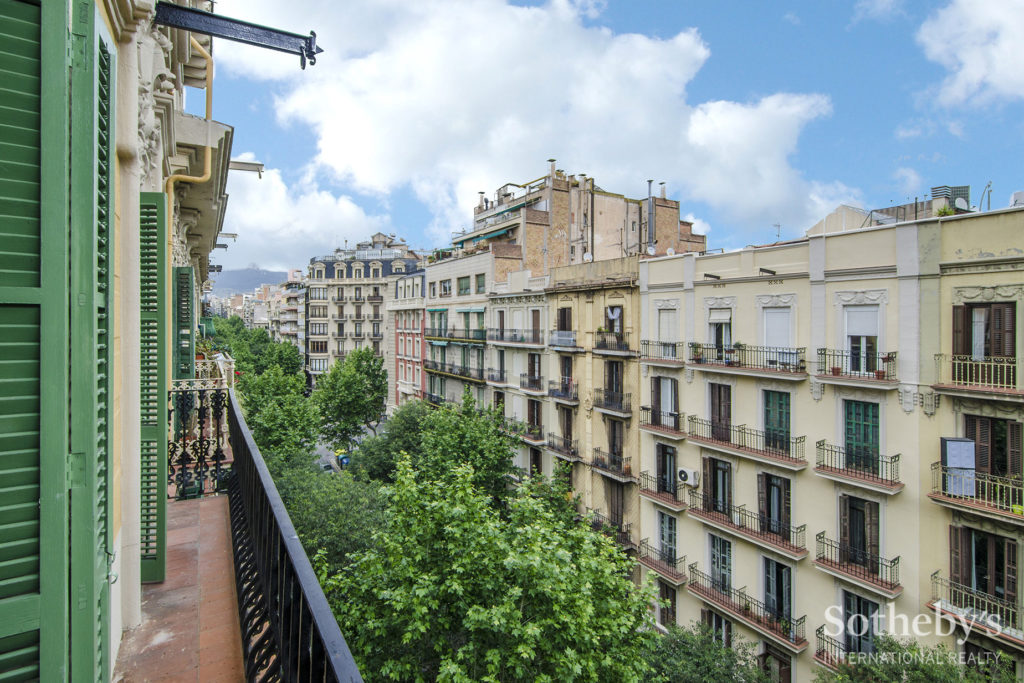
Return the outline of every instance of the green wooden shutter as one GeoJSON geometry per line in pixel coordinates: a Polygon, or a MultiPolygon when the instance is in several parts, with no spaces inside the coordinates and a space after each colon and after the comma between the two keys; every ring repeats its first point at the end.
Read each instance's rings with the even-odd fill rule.
{"type": "Polygon", "coordinates": [[[67,496],[68,412],[68,125],[69,93],[65,87],[68,64],[68,13],[65,4],[0,0],[0,68],[3,94],[0,98],[0,211],[2,217],[0,263],[0,679],[67,680],[68,620],[68,500],[67,496]]]}
{"type": "Polygon", "coordinates": [[[140,331],[141,445],[141,575],[144,582],[162,581],[165,577],[168,413],[166,304],[167,300],[166,255],[166,196],[162,193],[142,193],[140,200],[140,274],[141,282],[140,331]]]}
{"type": "Polygon", "coordinates": [[[71,202],[71,433],[71,616],[70,679],[77,681],[107,681],[110,669],[109,564],[111,559],[110,472],[109,468],[112,427],[112,409],[113,217],[112,203],[114,54],[111,41],[100,34],[103,29],[91,4],[80,3],[73,14],[71,202]]]}
{"type": "Polygon", "coordinates": [[[194,313],[194,270],[190,267],[174,267],[174,360],[175,366],[174,379],[194,379],[195,372],[194,329],[193,325],[194,313]]]}

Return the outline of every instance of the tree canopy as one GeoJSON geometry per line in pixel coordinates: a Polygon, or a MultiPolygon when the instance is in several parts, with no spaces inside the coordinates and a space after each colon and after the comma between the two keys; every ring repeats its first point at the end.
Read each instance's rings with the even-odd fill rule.
{"type": "Polygon", "coordinates": [[[382,426],[380,434],[363,439],[358,448],[352,455],[351,468],[357,477],[387,482],[393,481],[397,461],[401,453],[406,453],[414,464],[421,459],[422,449],[422,432],[424,420],[434,410],[424,401],[411,401],[398,407],[382,426]]]}
{"type": "Polygon", "coordinates": [[[319,377],[311,398],[321,414],[321,436],[336,449],[349,449],[355,439],[367,429],[376,434],[376,427],[384,416],[387,391],[387,375],[383,367],[383,359],[376,356],[371,348],[367,347],[349,352],[344,359],[335,362],[329,372],[319,377]]]}
{"type": "Polygon", "coordinates": [[[668,627],[668,633],[656,641],[646,657],[651,670],[649,680],[653,683],[703,683],[707,681],[729,681],[737,683],[767,683],[771,680],[760,667],[754,652],[755,644],[740,640],[737,635],[733,634],[731,646],[726,646],[716,639],[714,633],[704,625],[694,623],[684,628],[673,624],[668,627]]]}

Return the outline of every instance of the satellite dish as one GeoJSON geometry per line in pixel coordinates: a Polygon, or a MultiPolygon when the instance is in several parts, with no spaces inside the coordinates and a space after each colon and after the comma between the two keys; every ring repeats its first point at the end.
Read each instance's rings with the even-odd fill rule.
{"type": "Polygon", "coordinates": [[[967,201],[962,197],[957,197],[954,202],[954,207],[960,210],[968,211],[969,207],[967,201]]]}
{"type": "Polygon", "coordinates": [[[585,254],[584,252],[583,258],[584,262],[589,263],[593,261],[593,256],[590,252],[586,252],[585,254]]]}
{"type": "Polygon", "coordinates": [[[651,256],[654,256],[656,251],[654,246],[650,244],[647,248],[647,254],[651,256]]]}
{"type": "Polygon", "coordinates": [[[674,248],[670,247],[668,247],[666,254],[670,256],[675,255],[676,252],[674,248]]]}

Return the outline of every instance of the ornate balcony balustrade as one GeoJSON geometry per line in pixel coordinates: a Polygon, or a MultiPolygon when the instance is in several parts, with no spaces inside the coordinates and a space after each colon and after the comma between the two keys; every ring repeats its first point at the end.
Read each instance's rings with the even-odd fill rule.
{"type": "Polygon", "coordinates": [[[686,420],[686,415],[674,411],[668,412],[655,409],[650,406],[641,406],[640,411],[640,423],[641,427],[675,436],[685,436],[685,431],[684,427],[686,420]]]}
{"type": "Polygon", "coordinates": [[[520,378],[520,388],[527,391],[538,392],[543,392],[544,390],[543,386],[544,382],[543,377],[537,376],[532,376],[528,373],[521,373],[520,378]]]}
{"type": "Polygon", "coordinates": [[[597,388],[594,391],[594,407],[600,409],[627,414],[631,414],[631,394],[597,388]]]}
{"type": "Polygon", "coordinates": [[[734,454],[783,465],[791,469],[801,469],[807,465],[804,455],[805,436],[792,436],[780,430],[758,430],[742,425],[732,425],[728,423],[709,420],[690,415],[687,420],[689,438],[721,449],[734,454]]]}
{"type": "Polygon", "coordinates": [[[689,345],[689,362],[698,366],[712,366],[759,371],[776,372],[786,374],[806,374],[806,349],[802,347],[777,347],[751,346],[738,344],[728,345],[704,344],[692,342],[689,345]]]}
{"type": "Polygon", "coordinates": [[[887,559],[859,548],[827,538],[823,530],[816,535],[816,549],[815,564],[833,574],[838,574],[855,580],[892,597],[902,592],[899,571],[901,558],[887,559]]]}
{"type": "Polygon", "coordinates": [[[570,377],[563,377],[558,380],[550,380],[548,386],[548,396],[565,401],[578,401],[578,390],[575,381],[570,377]]]}
{"type": "Polygon", "coordinates": [[[687,579],[686,570],[686,556],[676,556],[674,552],[670,552],[656,547],[649,543],[648,539],[643,539],[638,547],[637,558],[640,562],[677,586],[685,583],[687,579]]]}
{"type": "Polygon", "coordinates": [[[686,344],[683,342],[665,342],[649,340],[641,340],[640,345],[640,357],[642,361],[656,362],[661,364],[672,365],[683,365],[685,361],[686,344]]]}
{"type": "Polygon", "coordinates": [[[616,479],[623,480],[636,481],[636,475],[633,474],[631,467],[631,457],[624,456],[616,453],[609,453],[599,448],[594,448],[593,455],[592,466],[601,472],[612,475],[616,479]]]}
{"type": "Polygon", "coordinates": [[[544,345],[544,335],[543,330],[535,329],[491,328],[487,330],[487,340],[498,343],[540,345],[544,345]]]}
{"type": "Polygon", "coordinates": [[[594,350],[598,351],[626,353],[631,352],[629,344],[628,333],[622,332],[607,332],[595,331],[594,350]]]}
{"type": "Polygon", "coordinates": [[[806,525],[794,526],[776,517],[749,510],[742,506],[731,505],[707,492],[690,489],[688,513],[725,530],[730,531],[771,549],[797,559],[806,556],[806,525]]]}
{"type": "Polygon", "coordinates": [[[564,459],[572,461],[576,461],[581,460],[578,447],[578,441],[570,438],[557,435],[553,433],[548,433],[546,445],[551,450],[555,452],[564,459]]]}
{"type": "Polygon", "coordinates": [[[821,377],[892,382],[897,381],[897,352],[878,352],[870,353],[847,350],[819,348],[817,352],[817,373],[821,377]]]}
{"type": "Polygon", "coordinates": [[[557,347],[571,349],[579,349],[579,345],[577,339],[577,332],[574,330],[551,330],[548,339],[548,345],[552,347],[557,347]]]}
{"type": "Polygon", "coordinates": [[[991,635],[1008,638],[1012,642],[1017,643],[1024,639],[1024,633],[1021,629],[1020,612],[1016,602],[1007,600],[950,580],[940,576],[940,571],[935,571],[931,576],[931,599],[927,606],[951,616],[965,620],[991,635]]]}
{"type": "Polygon", "coordinates": [[[973,469],[945,467],[938,462],[931,465],[931,491],[929,497],[943,505],[976,513],[986,514],[993,518],[1013,521],[1024,525],[1024,479],[1020,476],[999,476],[977,471],[973,469]]]}
{"type": "Polygon", "coordinates": [[[937,387],[968,391],[980,391],[994,393],[1007,393],[1018,397],[1024,390],[1020,384],[1019,363],[1017,357],[998,357],[962,355],[935,354],[937,387]]]}
{"type": "Polygon", "coordinates": [[[686,508],[686,501],[685,488],[676,481],[675,472],[666,473],[662,476],[656,476],[645,470],[639,477],[639,485],[641,494],[673,509],[681,510],[686,508]]]}
{"type": "Polygon", "coordinates": [[[845,643],[825,633],[825,626],[823,623],[816,631],[816,646],[814,654],[814,658],[823,665],[832,669],[836,669],[838,665],[846,659],[847,651],[845,643]]]}
{"type": "Polygon", "coordinates": [[[826,476],[836,476],[857,483],[878,487],[889,493],[897,492],[903,488],[899,473],[900,454],[888,456],[878,453],[870,447],[860,447],[849,449],[820,440],[816,444],[817,457],[815,471],[826,476]]]}
{"type": "Polygon", "coordinates": [[[631,534],[631,524],[624,523],[620,516],[612,516],[610,517],[599,511],[593,510],[589,510],[591,527],[595,530],[604,533],[612,537],[621,546],[628,550],[635,547],[631,534]]]}

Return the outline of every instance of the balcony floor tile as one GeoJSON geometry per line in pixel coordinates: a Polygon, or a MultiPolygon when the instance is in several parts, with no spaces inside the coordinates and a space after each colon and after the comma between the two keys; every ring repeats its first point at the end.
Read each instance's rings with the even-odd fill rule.
{"type": "Polygon", "coordinates": [[[188,501],[169,501],[167,506],[168,524],[167,575],[164,583],[143,585],[142,598],[143,624],[124,635],[113,680],[126,682],[145,681],[239,681],[245,679],[234,580],[235,573],[230,545],[230,517],[227,497],[223,495],[188,501]]]}

